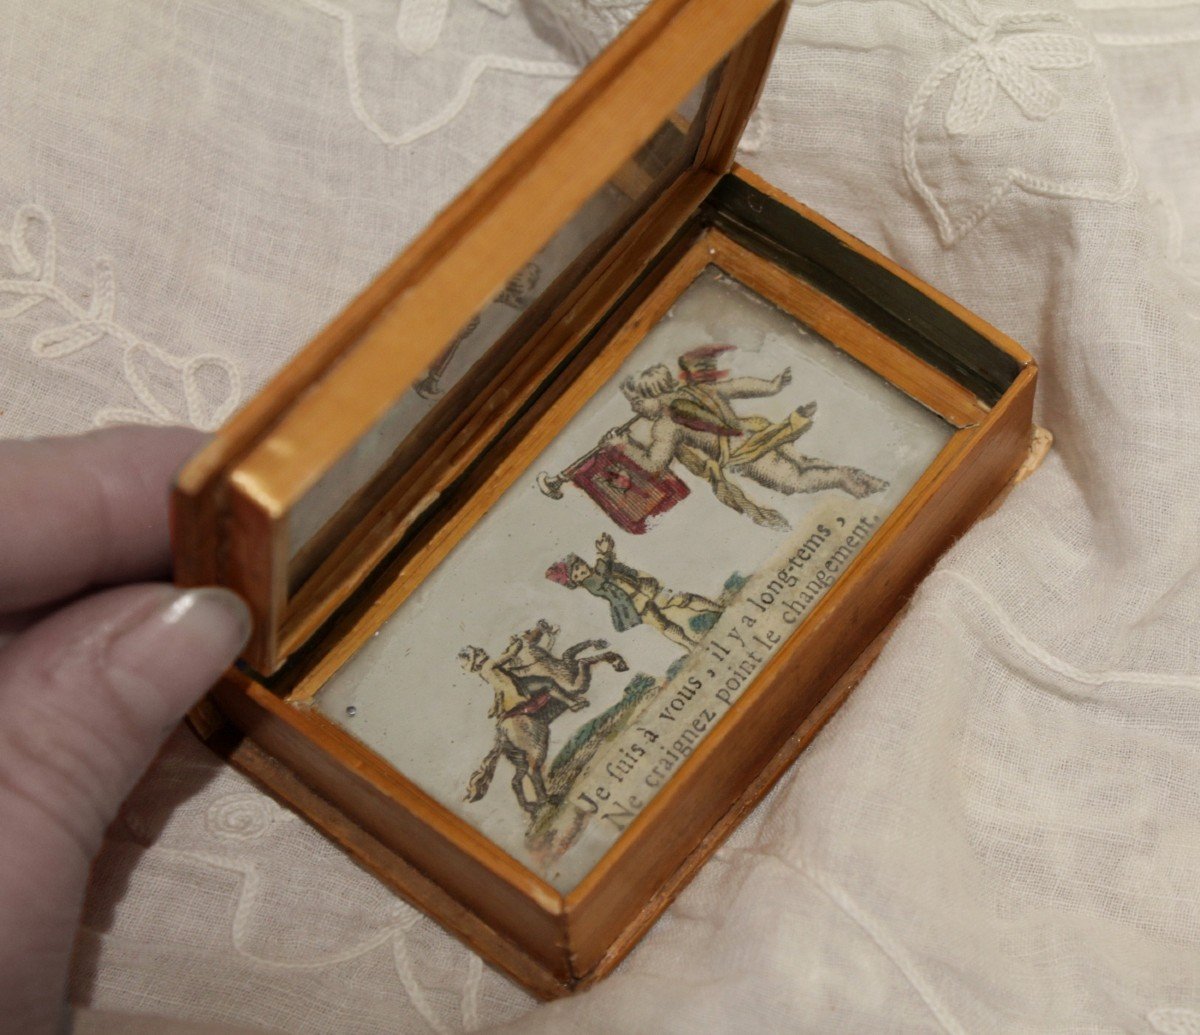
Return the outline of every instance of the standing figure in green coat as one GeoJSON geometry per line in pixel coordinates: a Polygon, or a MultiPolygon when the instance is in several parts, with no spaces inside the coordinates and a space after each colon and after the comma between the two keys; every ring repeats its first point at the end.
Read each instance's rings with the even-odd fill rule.
{"type": "Polygon", "coordinates": [[[596,540],[597,560],[592,566],[574,553],[551,566],[546,573],[547,578],[570,589],[581,588],[608,603],[615,631],[622,632],[644,623],[663,634],[667,639],[689,651],[699,643],[721,614],[721,605],[696,593],[676,593],[664,588],[656,578],[621,563],[616,559],[614,539],[605,532],[596,540]]]}

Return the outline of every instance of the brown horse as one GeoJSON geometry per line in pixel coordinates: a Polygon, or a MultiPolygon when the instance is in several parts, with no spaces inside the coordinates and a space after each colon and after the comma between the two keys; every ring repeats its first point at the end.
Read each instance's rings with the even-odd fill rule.
{"type": "Polygon", "coordinates": [[[542,618],[534,628],[521,633],[522,649],[517,661],[523,660],[522,654],[530,659],[523,664],[511,666],[511,671],[518,676],[538,676],[547,678],[573,698],[585,695],[590,688],[592,670],[599,664],[610,664],[616,672],[626,672],[629,666],[620,654],[607,650],[609,644],[604,640],[588,640],[579,642],[564,650],[560,656],[553,655],[554,643],[559,629],[542,618]],[[580,653],[590,648],[606,652],[581,659],[580,653]]]}
{"type": "Polygon", "coordinates": [[[483,649],[468,645],[457,654],[464,670],[478,675],[493,689],[494,699],[488,715],[496,720],[495,743],[469,781],[465,801],[473,802],[482,799],[489,789],[501,754],[514,765],[513,790],[521,807],[532,815],[551,798],[544,786],[544,766],[548,748],[550,723],[565,711],[586,708],[592,669],[599,664],[609,663],[619,672],[629,667],[621,656],[613,652],[584,658],[579,656],[587,648],[607,646],[596,641],[583,641],[557,655],[552,654],[555,629],[543,620],[535,629],[512,638],[506,650],[493,660],[483,649]],[[523,652],[530,656],[526,665],[519,664],[523,652]],[[526,792],[527,781],[533,792],[532,799],[526,792]],[[541,646],[541,639],[548,638],[549,646],[541,646]]]}

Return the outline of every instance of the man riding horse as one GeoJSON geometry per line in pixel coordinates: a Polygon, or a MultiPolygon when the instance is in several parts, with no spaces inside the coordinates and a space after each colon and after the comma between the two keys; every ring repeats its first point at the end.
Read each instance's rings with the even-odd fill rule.
{"type": "Polygon", "coordinates": [[[583,650],[608,646],[601,641],[583,641],[554,656],[552,650],[556,629],[543,620],[532,630],[512,637],[504,652],[493,659],[480,647],[466,646],[457,653],[464,671],[479,675],[493,690],[493,703],[488,715],[496,720],[495,743],[469,781],[465,801],[478,802],[488,792],[501,754],[514,765],[513,790],[521,807],[532,815],[550,799],[544,784],[544,768],[549,739],[549,724],[565,711],[586,708],[592,669],[598,664],[609,664],[617,671],[626,671],[628,666],[621,656],[612,651],[580,658],[583,650]],[[533,790],[532,799],[526,792],[526,782],[533,790]],[[522,665],[523,651],[531,657],[522,665]],[[548,638],[549,646],[539,644],[543,637],[548,638]]]}

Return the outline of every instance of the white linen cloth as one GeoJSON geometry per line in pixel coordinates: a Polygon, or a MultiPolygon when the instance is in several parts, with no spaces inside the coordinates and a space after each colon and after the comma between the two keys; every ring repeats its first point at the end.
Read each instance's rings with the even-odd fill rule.
{"type": "MultiPolygon", "coordinates": [[[[743,159],[767,178],[906,265],[1022,342],[1043,365],[1037,418],[1058,436],[1045,467],[953,549],[923,586],[892,642],[843,710],[611,978],[577,998],[541,1007],[180,732],[130,802],[97,864],[73,977],[73,1000],[101,1009],[294,1032],[461,1031],[502,1024],[528,1031],[1200,1032],[1200,403],[1200,3],[1145,1],[820,0],[795,6],[743,159]]],[[[0,432],[8,436],[60,433],[125,419],[216,425],[330,317],[560,89],[569,70],[621,27],[641,4],[610,0],[149,0],[140,3],[7,0],[0,56],[0,432]]]]}

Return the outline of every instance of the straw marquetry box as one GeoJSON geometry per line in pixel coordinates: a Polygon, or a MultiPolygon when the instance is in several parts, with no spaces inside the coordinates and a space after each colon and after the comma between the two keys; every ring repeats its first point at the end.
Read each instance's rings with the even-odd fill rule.
{"type": "Polygon", "coordinates": [[[610,970],[847,695],[923,574],[1011,482],[1030,450],[1035,364],[1010,340],[843,231],[732,162],[787,11],[770,0],[656,0],[517,141],[192,461],[179,478],[173,504],[178,581],[229,586],[251,603],[256,629],[242,660],[192,718],[199,732],[393,887],[518,980],[547,997],[585,986],[610,970]]]}

